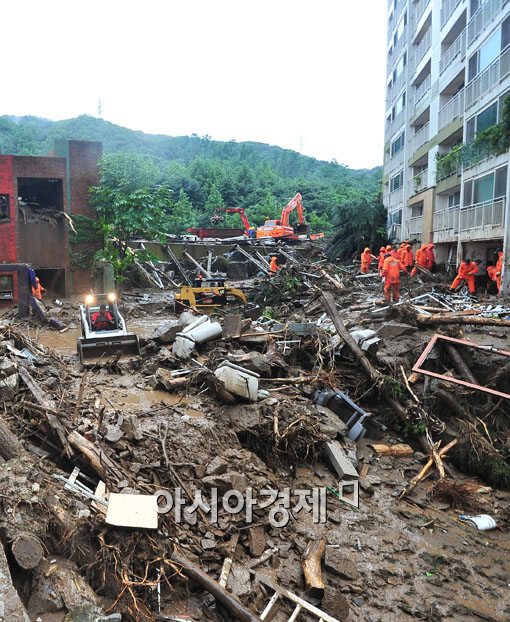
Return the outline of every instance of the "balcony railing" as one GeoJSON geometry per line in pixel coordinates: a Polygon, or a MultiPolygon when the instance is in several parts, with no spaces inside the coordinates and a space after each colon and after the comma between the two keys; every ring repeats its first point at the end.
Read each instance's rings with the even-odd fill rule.
{"type": "Polygon", "coordinates": [[[396,153],[388,159],[384,166],[386,172],[391,172],[398,168],[403,164],[404,160],[404,153],[405,151],[403,147],[396,153]]]}
{"type": "Polygon", "coordinates": [[[403,202],[403,193],[404,187],[402,186],[396,190],[392,192],[390,192],[388,199],[389,203],[389,207],[394,207],[403,202]]]}
{"type": "Polygon", "coordinates": [[[404,47],[407,43],[407,36],[408,34],[407,30],[407,26],[406,26],[402,35],[393,48],[390,54],[388,54],[387,71],[387,76],[392,69],[395,61],[404,47]]]}
{"type": "Polygon", "coordinates": [[[464,114],[464,89],[462,89],[439,110],[438,119],[438,130],[440,131],[450,123],[457,119],[462,119],[464,114]]]}
{"type": "Polygon", "coordinates": [[[430,0],[419,0],[414,3],[414,8],[413,29],[417,25],[430,3],[430,0]]]}
{"type": "Polygon", "coordinates": [[[456,38],[440,59],[440,71],[441,75],[457,58],[460,62],[465,58],[466,50],[466,29],[464,29],[460,35],[456,38]]]}
{"type": "Polygon", "coordinates": [[[459,213],[460,211],[458,207],[454,207],[435,212],[434,211],[433,222],[434,242],[445,242],[453,240],[458,235],[459,225],[459,213]]]}
{"type": "Polygon", "coordinates": [[[388,89],[388,104],[393,101],[394,97],[399,93],[406,81],[406,73],[405,68],[399,76],[398,76],[396,80],[392,85],[390,89],[388,89]]]}
{"type": "Polygon", "coordinates": [[[502,229],[504,221],[505,198],[500,198],[476,204],[460,209],[460,218],[459,227],[460,233],[469,233],[478,237],[490,237],[495,234],[495,230],[502,229]]]}
{"type": "Polygon", "coordinates": [[[423,229],[423,216],[416,216],[418,217],[413,217],[408,220],[405,224],[405,229],[407,229],[407,233],[409,237],[421,236],[423,229]]]}
{"type": "Polygon", "coordinates": [[[441,28],[443,27],[453,13],[457,7],[461,2],[461,0],[443,0],[441,7],[440,16],[440,20],[441,28]]]}
{"type": "Polygon", "coordinates": [[[395,129],[404,121],[406,108],[404,107],[395,117],[390,123],[387,123],[386,127],[385,136],[385,140],[388,140],[391,133],[395,129]]]}
{"type": "Polygon", "coordinates": [[[471,46],[481,33],[495,17],[508,0],[486,0],[471,18],[468,23],[467,30],[467,40],[468,46],[471,46]]]}
{"type": "Polygon", "coordinates": [[[426,144],[429,139],[429,124],[428,122],[420,128],[414,135],[411,139],[411,146],[410,153],[413,154],[424,145],[426,144]]]}
{"type": "Polygon", "coordinates": [[[466,110],[472,106],[484,95],[493,89],[505,78],[510,74],[510,47],[501,53],[499,57],[481,73],[468,83],[465,88],[465,108],[466,110]]]}
{"type": "Polygon", "coordinates": [[[428,187],[428,169],[426,169],[421,172],[415,175],[409,182],[409,196],[412,196],[421,192],[428,187]]]}
{"type": "Polygon", "coordinates": [[[430,90],[431,86],[431,75],[429,74],[421,84],[417,86],[414,94],[414,106],[416,107],[418,104],[430,90]]]}
{"type": "Polygon", "coordinates": [[[414,70],[417,67],[431,46],[432,29],[429,27],[425,34],[415,48],[414,61],[414,70]]]}

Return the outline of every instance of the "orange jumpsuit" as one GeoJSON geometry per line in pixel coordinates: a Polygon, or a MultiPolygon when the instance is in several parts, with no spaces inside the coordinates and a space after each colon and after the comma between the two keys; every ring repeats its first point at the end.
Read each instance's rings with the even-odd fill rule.
{"type": "Polygon", "coordinates": [[[371,253],[369,248],[365,248],[365,249],[361,254],[361,272],[367,274],[370,270],[370,265],[372,260],[371,253]]]}
{"type": "Polygon", "coordinates": [[[405,261],[406,251],[405,249],[406,245],[405,243],[402,243],[399,248],[397,252],[398,252],[398,256],[402,263],[405,265],[405,261]]]}
{"type": "Polygon", "coordinates": [[[495,279],[497,287],[498,294],[500,294],[501,290],[501,281],[503,265],[503,252],[500,251],[498,254],[498,258],[495,269],[496,277],[495,279]]]}
{"type": "Polygon", "coordinates": [[[459,267],[457,276],[455,278],[450,287],[451,290],[456,290],[461,284],[463,280],[466,280],[468,285],[469,291],[471,294],[476,292],[475,280],[475,276],[478,272],[478,266],[473,262],[469,262],[469,264],[464,261],[462,261],[459,267]]]}
{"type": "Polygon", "coordinates": [[[398,257],[391,255],[385,259],[383,266],[382,275],[385,279],[384,290],[385,300],[389,302],[393,299],[393,302],[398,302],[400,298],[400,272],[405,271],[405,267],[398,257]]]}
{"type": "Polygon", "coordinates": [[[403,262],[404,264],[408,269],[412,267],[414,263],[413,253],[412,248],[410,244],[407,244],[405,248],[405,258],[403,262]]]}
{"type": "Polygon", "coordinates": [[[379,273],[381,273],[386,253],[386,247],[381,247],[380,250],[378,257],[378,269],[379,273]]]}
{"type": "Polygon", "coordinates": [[[277,257],[273,256],[271,259],[270,263],[269,270],[272,274],[276,273],[278,269],[277,262],[277,257]]]}
{"type": "Polygon", "coordinates": [[[427,269],[431,270],[433,266],[435,263],[434,244],[429,244],[427,247],[427,257],[428,261],[427,262],[428,264],[427,269]]]}
{"type": "Polygon", "coordinates": [[[42,293],[46,291],[47,291],[41,284],[39,279],[37,276],[36,279],[37,287],[32,287],[32,296],[40,300],[42,300],[42,293]]]}

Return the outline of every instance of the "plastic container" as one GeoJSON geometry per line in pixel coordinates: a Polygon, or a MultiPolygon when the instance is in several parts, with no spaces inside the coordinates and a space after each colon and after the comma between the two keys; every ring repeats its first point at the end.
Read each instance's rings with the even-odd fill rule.
{"type": "Polygon", "coordinates": [[[187,335],[182,333],[177,333],[176,337],[172,347],[172,351],[174,355],[181,359],[188,359],[192,354],[195,348],[195,341],[187,335]]]}
{"type": "Polygon", "coordinates": [[[497,525],[495,520],[489,515],[485,514],[473,516],[463,515],[459,516],[459,519],[465,522],[467,522],[476,527],[477,529],[482,531],[495,529],[497,525]]]}
{"type": "Polygon", "coordinates": [[[255,373],[233,364],[228,361],[224,361],[215,371],[215,375],[225,386],[226,390],[235,395],[249,400],[255,402],[258,400],[258,383],[259,375],[255,373]]]}
{"type": "Polygon", "coordinates": [[[221,325],[217,322],[211,322],[208,318],[208,321],[204,322],[199,325],[194,327],[191,331],[187,331],[186,335],[190,337],[197,343],[204,343],[211,340],[219,338],[222,336],[222,329],[221,325]]]}
{"type": "Polygon", "coordinates": [[[186,326],[181,332],[181,334],[188,334],[194,330],[197,327],[203,324],[203,323],[210,322],[210,321],[209,317],[205,315],[201,315],[186,326]]]}

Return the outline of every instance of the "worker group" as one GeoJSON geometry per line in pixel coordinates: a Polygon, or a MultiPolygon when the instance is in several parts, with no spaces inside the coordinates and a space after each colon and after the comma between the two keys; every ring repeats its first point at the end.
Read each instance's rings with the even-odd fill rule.
{"type": "MultiPolygon", "coordinates": [[[[412,278],[420,271],[429,272],[435,270],[434,244],[422,244],[414,255],[410,241],[403,241],[398,249],[391,245],[381,247],[378,256],[373,255],[369,247],[365,247],[361,255],[361,273],[369,274],[373,260],[378,262],[378,270],[384,282],[384,292],[385,300],[389,302],[398,302],[400,298],[400,283],[401,273],[409,274],[412,278]]],[[[470,293],[475,295],[476,291],[475,277],[478,273],[480,261],[473,261],[468,258],[464,258],[459,266],[457,274],[450,287],[451,292],[458,291],[463,285],[467,285],[470,293]]],[[[501,288],[501,277],[503,262],[503,252],[498,251],[496,265],[489,261],[486,272],[489,284],[494,283],[499,295],[501,288]]]]}

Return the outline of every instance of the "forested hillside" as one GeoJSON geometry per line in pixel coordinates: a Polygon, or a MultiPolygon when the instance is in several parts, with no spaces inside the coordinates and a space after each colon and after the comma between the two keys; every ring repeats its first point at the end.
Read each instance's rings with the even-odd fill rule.
{"type": "MultiPolygon", "coordinates": [[[[190,201],[196,223],[207,225],[212,206],[219,204],[230,206],[239,205],[245,207],[253,224],[260,224],[266,217],[275,218],[285,203],[297,192],[301,192],[308,218],[313,229],[332,233],[343,209],[361,203],[372,203],[379,191],[381,168],[353,170],[333,162],[320,161],[286,149],[256,142],[215,141],[207,137],[150,135],[130,130],[97,118],[86,116],[55,122],[35,117],[16,117],[2,116],[0,120],[0,154],[41,155],[51,153],[56,138],[102,141],[106,154],[130,153],[133,168],[143,163],[144,177],[140,182],[169,185],[176,203],[180,197],[190,201]]],[[[239,226],[239,221],[230,216],[228,224],[239,226]]]]}

